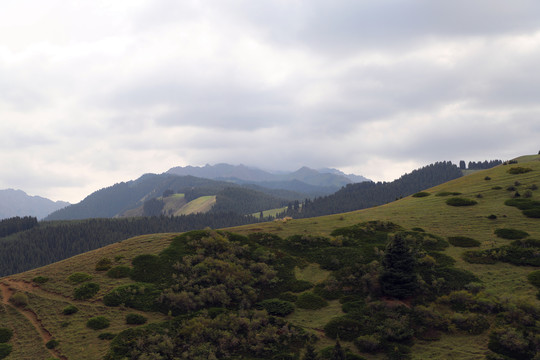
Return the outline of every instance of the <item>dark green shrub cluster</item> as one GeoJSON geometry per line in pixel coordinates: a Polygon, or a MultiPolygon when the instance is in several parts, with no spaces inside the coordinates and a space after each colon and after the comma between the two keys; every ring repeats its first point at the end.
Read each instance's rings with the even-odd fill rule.
{"type": "Polygon", "coordinates": [[[68,277],[68,281],[75,284],[79,284],[84,282],[89,281],[92,279],[92,276],[86,273],[81,272],[77,272],[72,274],[68,277]]]}
{"type": "Polygon", "coordinates": [[[118,306],[122,304],[127,307],[128,307],[143,311],[149,311],[156,310],[156,300],[160,293],[155,286],[148,284],[130,284],[128,285],[121,286],[114,289],[103,297],[103,301],[106,306],[118,306]]]}
{"type": "Polygon", "coordinates": [[[520,199],[510,199],[505,201],[505,205],[512,206],[516,207],[521,210],[524,215],[531,218],[540,218],[540,201],[535,201],[529,198],[522,198],[520,199]]]}
{"type": "Polygon", "coordinates": [[[463,313],[455,313],[452,317],[452,323],[459,329],[467,332],[471,334],[476,335],[480,334],[490,328],[490,324],[486,316],[481,314],[469,313],[461,314],[463,313]]]}
{"type": "Polygon", "coordinates": [[[428,192],[419,192],[414,194],[413,193],[412,197],[420,198],[422,197],[426,197],[430,195],[432,195],[428,192]]]}
{"type": "Polygon", "coordinates": [[[98,330],[106,328],[110,326],[110,322],[106,317],[102,316],[98,316],[89,319],[86,324],[87,327],[94,330],[98,330]]]}
{"type": "Polygon", "coordinates": [[[108,277],[113,278],[122,278],[129,277],[131,273],[131,268],[127,266],[117,266],[108,270],[107,275],[108,277]]]}
{"type": "Polygon", "coordinates": [[[487,176],[483,179],[487,181],[491,180],[491,177],[487,176]]]}
{"type": "Polygon", "coordinates": [[[288,301],[277,299],[268,299],[259,303],[260,307],[265,309],[270,315],[279,316],[284,316],[288,315],[293,312],[295,308],[294,304],[288,301]]]}
{"type": "Polygon", "coordinates": [[[527,277],[528,281],[534,286],[538,288],[540,288],[540,270],[535,270],[528,274],[527,277]]]}
{"type": "Polygon", "coordinates": [[[457,207],[470,206],[476,205],[477,203],[476,201],[471,199],[460,198],[454,197],[456,198],[451,198],[447,200],[446,201],[447,206],[448,205],[457,207]]]}
{"type": "Polygon", "coordinates": [[[49,281],[49,278],[47,277],[41,276],[37,276],[32,279],[32,281],[36,283],[41,284],[45,283],[49,281]]]}
{"type": "Polygon", "coordinates": [[[490,189],[494,190],[500,190],[503,188],[500,186],[495,186],[490,189]]]}
{"type": "Polygon", "coordinates": [[[98,293],[98,292],[100,288],[99,284],[95,283],[86,283],[74,289],[73,295],[76,300],[85,300],[91,298],[98,293]]]}
{"type": "Polygon", "coordinates": [[[59,344],[58,340],[52,339],[45,344],[45,345],[48,349],[52,349],[56,348],[59,344]]]}
{"type": "Polygon", "coordinates": [[[11,329],[3,327],[0,327],[0,343],[7,343],[11,339],[13,335],[13,331],[11,329]]]}
{"type": "Polygon", "coordinates": [[[382,346],[380,337],[373,335],[362,335],[358,337],[353,341],[355,345],[361,352],[374,353],[380,351],[382,346]]]}
{"type": "Polygon", "coordinates": [[[310,282],[305,280],[293,280],[288,282],[286,287],[288,291],[295,292],[295,293],[300,292],[311,289],[314,285],[310,282]]]}
{"type": "Polygon", "coordinates": [[[450,192],[446,191],[444,192],[440,192],[435,195],[438,196],[457,196],[462,194],[459,192],[450,192]]]}
{"type": "Polygon", "coordinates": [[[95,268],[96,271],[105,271],[109,270],[112,266],[112,261],[108,258],[102,258],[96,263],[95,268]]]}
{"type": "Polygon", "coordinates": [[[453,237],[449,237],[448,240],[451,245],[458,247],[477,247],[481,245],[481,243],[477,240],[468,237],[462,236],[455,236],[453,237]]]}
{"type": "Polygon", "coordinates": [[[76,306],[72,305],[69,305],[63,309],[62,313],[65,315],[70,315],[78,312],[79,310],[76,306]]]}
{"type": "Polygon", "coordinates": [[[4,343],[0,343],[0,359],[3,359],[10,355],[12,351],[12,345],[10,344],[4,343]]]}
{"type": "Polygon", "coordinates": [[[507,262],[515,265],[526,266],[540,266],[540,246],[531,246],[531,243],[524,242],[522,243],[513,242],[511,245],[503,246],[495,249],[467,251],[463,254],[463,258],[468,262],[482,264],[493,264],[498,261],[507,262]]]}
{"type": "Polygon", "coordinates": [[[338,317],[340,318],[335,318],[325,325],[324,329],[326,336],[335,339],[339,337],[340,340],[351,341],[355,340],[362,332],[363,324],[356,320],[346,317],[338,317]]]}
{"type": "Polygon", "coordinates": [[[297,295],[289,291],[279,294],[278,297],[279,299],[293,303],[296,302],[296,301],[298,297],[297,295]]]}
{"type": "Polygon", "coordinates": [[[131,313],[126,315],[126,324],[131,325],[139,325],[144,324],[147,322],[147,318],[144,316],[139,314],[131,313]]]}
{"type": "Polygon", "coordinates": [[[115,338],[116,334],[108,332],[105,332],[98,335],[98,339],[103,340],[111,340],[115,338]]]}
{"type": "Polygon", "coordinates": [[[164,265],[163,260],[159,257],[155,255],[149,254],[143,254],[136,257],[132,260],[133,269],[131,271],[131,278],[136,281],[142,282],[153,283],[159,282],[164,276],[164,265]]]}
{"type": "Polygon", "coordinates": [[[501,238],[513,240],[519,239],[523,239],[529,236],[527,232],[520,230],[508,228],[500,228],[495,230],[495,232],[494,232],[496,236],[501,238]]]}
{"type": "Polygon", "coordinates": [[[491,215],[487,216],[488,219],[493,220],[497,219],[497,216],[493,214],[489,214],[491,215]]]}
{"type": "Polygon", "coordinates": [[[322,308],[327,306],[328,302],[323,298],[316,294],[312,292],[306,292],[299,295],[296,301],[296,306],[303,309],[309,309],[314,310],[322,308]]]}
{"type": "Polygon", "coordinates": [[[511,174],[523,174],[532,171],[532,169],[530,168],[524,167],[518,166],[520,167],[513,167],[507,170],[508,173],[511,174]]]}

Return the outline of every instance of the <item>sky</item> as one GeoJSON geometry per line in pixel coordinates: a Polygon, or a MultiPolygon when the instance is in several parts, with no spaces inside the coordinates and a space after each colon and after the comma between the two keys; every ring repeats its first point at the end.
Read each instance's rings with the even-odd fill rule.
{"type": "Polygon", "coordinates": [[[314,168],[335,168],[379,181],[390,181],[417,168],[439,161],[484,161],[538,153],[540,147],[540,2],[535,0],[462,0],[444,1],[422,0],[92,0],[2,0],[0,21],[0,189],[14,188],[55,200],[78,202],[95,190],[150,173],[162,173],[175,166],[224,163],[249,165],[267,170],[295,170],[303,166],[314,168]]]}

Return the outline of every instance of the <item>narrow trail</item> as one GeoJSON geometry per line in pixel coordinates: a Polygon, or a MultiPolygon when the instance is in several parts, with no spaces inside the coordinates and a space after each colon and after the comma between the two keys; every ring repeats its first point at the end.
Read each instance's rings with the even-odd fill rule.
{"type": "MultiPolygon", "coordinates": [[[[38,318],[36,313],[29,309],[22,309],[18,307],[14,306],[9,303],[9,300],[15,292],[14,288],[9,285],[11,283],[2,282],[0,285],[0,292],[2,296],[2,302],[4,306],[8,306],[14,309],[27,318],[32,325],[36,330],[42,339],[44,345],[45,344],[52,339],[52,335],[43,325],[40,319],[38,318]]],[[[47,349],[51,354],[53,356],[58,358],[62,360],[68,360],[67,357],[63,356],[58,350],[54,349],[47,349]]]]}

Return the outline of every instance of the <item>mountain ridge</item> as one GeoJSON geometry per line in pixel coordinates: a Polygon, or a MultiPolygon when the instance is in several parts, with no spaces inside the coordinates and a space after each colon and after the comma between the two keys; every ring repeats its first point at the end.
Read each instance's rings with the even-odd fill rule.
{"type": "Polygon", "coordinates": [[[39,196],[32,196],[19,189],[9,189],[0,190],[0,219],[10,218],[17,216],[32,216],[41,219],[45,218],[46,216],[55,211],[70,205],[70,203],[62,201],[55,201],[39,196]]]}

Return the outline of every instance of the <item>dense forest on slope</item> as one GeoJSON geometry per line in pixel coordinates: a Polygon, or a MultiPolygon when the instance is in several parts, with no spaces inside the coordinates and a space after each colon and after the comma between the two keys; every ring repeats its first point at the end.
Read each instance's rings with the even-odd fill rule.
{"type": "Polygon", "coordinates": [[[239,215],[235,213],[209,213],[171,217],[157,217],[114,219],[93,219],[76,221],[42,222],[26,231],[19,232],[8,237],[0,238],[0,277],[34,268],[48,264],[138,235],[157,233],[180,232],[208,227],[219,228],[241,225],[256,222],[253,217],[239,215]]]}
{"type": "Polygon", "coordinates": [[[319,216],[352,211],[381,205],[457,178],[462,176],[461,170],[455,165],[450,162],[444,161],[429,165],[413,171],[392,182],[366,182],[354,184],[349,184],[334,194],[327,196],[304,201],[301,207],[290,206],[285,215],[292,216],[298,218],[319,216]]]}

